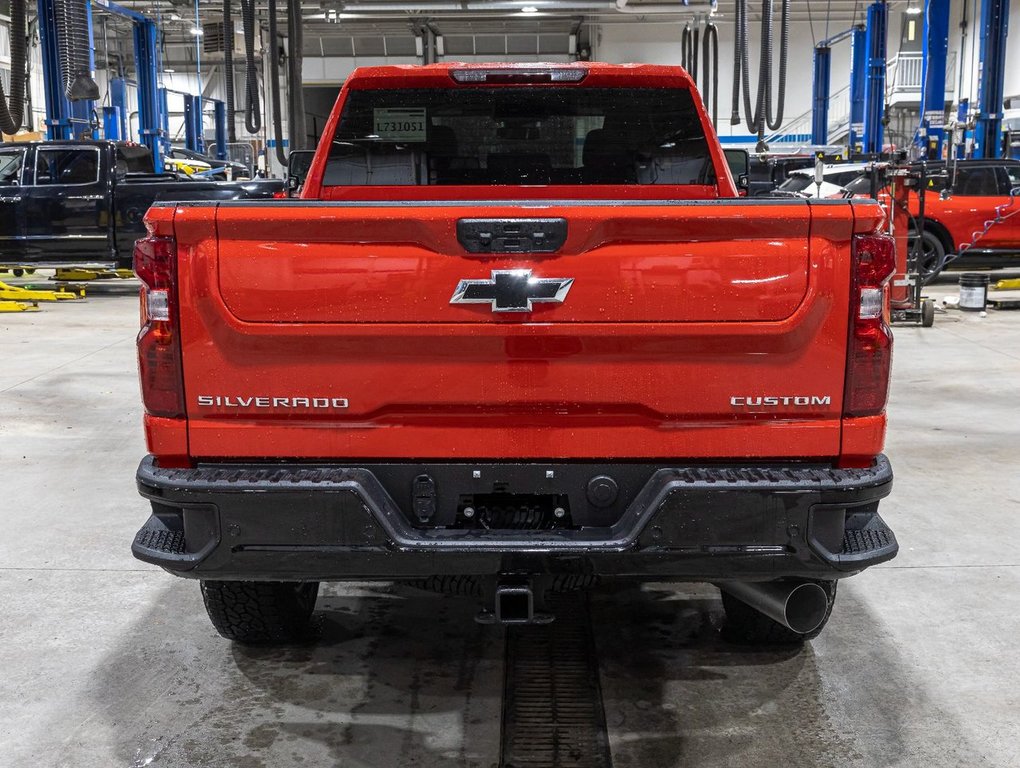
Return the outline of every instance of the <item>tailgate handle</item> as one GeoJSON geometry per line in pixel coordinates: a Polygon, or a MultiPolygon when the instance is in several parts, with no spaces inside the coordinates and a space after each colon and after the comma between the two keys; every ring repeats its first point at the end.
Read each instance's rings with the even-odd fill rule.
{"type": "Polygon", "coordinates": [[[457,235],[459,243],[470,253],[480,254],[499,253],[553,253],[563,246],[567,235],[567,221],[563,218],[542,218],[472,219],[464,218],[457,221],[457,235]]]}

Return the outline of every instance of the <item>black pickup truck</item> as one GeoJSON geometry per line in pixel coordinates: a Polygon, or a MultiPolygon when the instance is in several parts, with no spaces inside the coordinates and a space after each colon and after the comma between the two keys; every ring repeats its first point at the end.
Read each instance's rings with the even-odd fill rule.
{"type": "Polygon", "coordinates": [[[271,198],[285,188],[282,180],[209,181],[183,180],[172,174],[152,174],[152,161],[146,147],[105,141],[63,142],[14,143],[0,145],[0,265],[9,266],[41,263],[54,264],[114,264],[130,267],[133,242],[145,233],[143,216],[155,201],[185,201],[255,199],[271,198]]]}

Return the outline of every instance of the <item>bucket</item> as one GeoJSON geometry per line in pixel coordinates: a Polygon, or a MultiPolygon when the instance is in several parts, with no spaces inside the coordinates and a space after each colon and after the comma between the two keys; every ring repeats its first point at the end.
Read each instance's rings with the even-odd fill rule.
{"type": "Polygon", "coordinates": [[[970,273],[963,273],[959,279],[959,309],[969,311],[981,311],[985,309],[990,278],[988,274],[970,273]]]}

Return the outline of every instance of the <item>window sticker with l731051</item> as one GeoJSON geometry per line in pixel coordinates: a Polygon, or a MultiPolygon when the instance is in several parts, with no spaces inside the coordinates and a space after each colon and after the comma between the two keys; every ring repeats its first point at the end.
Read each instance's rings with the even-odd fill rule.
{"type": "Polygon", "coordinates": [[[421,107],[394,108],[374,108],[374,132],[379,138],[392,141],[413,142],[426,142],[426,109],[421,107]]]}

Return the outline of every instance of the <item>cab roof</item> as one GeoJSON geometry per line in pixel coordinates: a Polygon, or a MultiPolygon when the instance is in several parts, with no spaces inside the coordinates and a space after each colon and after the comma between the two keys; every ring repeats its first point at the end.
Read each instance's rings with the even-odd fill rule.
{"type": "Polygon", "coordinates": [[[587,86],[676,87],[693,89],[694,83],[683,67],[645,64],[610,64],[599,62],[544,63],[469,63],[448,61],[429,65],[389,65],[357,68],[344,84],[351,88],[442,87],[463,85],[522,84],[548,84],[564,86],[579,85],[587,86]],[[488,71],[495,76],[490,83],[479,78],[488,71]],[[473,73],[467,76],[458,73],[473,73]]]}

